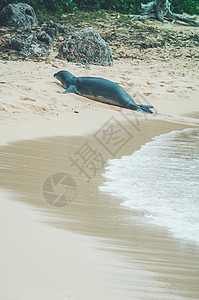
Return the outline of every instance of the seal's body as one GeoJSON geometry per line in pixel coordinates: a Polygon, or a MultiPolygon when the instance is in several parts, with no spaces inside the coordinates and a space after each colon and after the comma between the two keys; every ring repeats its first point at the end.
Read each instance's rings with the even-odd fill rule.
{"type": "Polygon", "coordinates": [[[58,79],[66,89],[65,93],[74,93],[102,102],[123,107],[129,109],[142,111],[148,113],[154,113],[148,108],[153,108],[153,106],[144,105],[140,105],[136,104],[128,93],[121,87],[117,84],[111,81],[102,78],[94,77],[76,77],[67,71],[61,71],[53,75],[58,79]]]}

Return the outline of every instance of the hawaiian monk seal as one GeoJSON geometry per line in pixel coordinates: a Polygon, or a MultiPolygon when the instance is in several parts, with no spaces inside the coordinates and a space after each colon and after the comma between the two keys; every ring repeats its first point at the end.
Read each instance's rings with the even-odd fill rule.
{"type": "Polygon", "coordinates": [[[77,77],[73,76],[70,72],[66,71],[61,71],[54,74],[54,77],[58,79],[66,89],[65,93],[75,93],[79,95],[83,96],[102,102],[123,107],[128,109],[137,110],[148,113],[154,113],[148,108],[153,108],[153,106],[145,105],[139,105],[135,103],[131,97],[122,87],[115,83],[111,81],[102,78],[94,77],[77,77]]]}

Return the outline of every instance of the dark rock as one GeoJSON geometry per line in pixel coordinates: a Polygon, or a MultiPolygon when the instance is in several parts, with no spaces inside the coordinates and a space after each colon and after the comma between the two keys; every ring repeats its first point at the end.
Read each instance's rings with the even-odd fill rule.
{"type": "Polygon", "coordinates": [[[199,43],[199,35],[197,34],[193,35],[191,35],[190,38],[192,38],[194,41],[199,43]]]}
{"type": "Polygon", "coordinates": [[[75,27],[71,26],[72,25],[69,25],[65,26],[58,26],[58,30],[59,34],[61,34],[63,36],[67,37],[67,38],[71,35],[75,33],[76,31],[75,27]]]}
{"type": "Polygon", "coordinates": [[[51,36],[44,31],[42,31],[37,34],[37,38],[38,40],[43,42],[47,44],[48,45],[53,45],[53,40],[51,36]]]}
{"type": "Polygon", "coordinates": [[[19,53],[20,55],[27,58],[32,58],[45,57],[51,55],[52,51],[46,46],[45,46],[37,40],[37,38],[34,31],[30,31],[30,32],[25,33],[15,36],[8,45],[8,47],[20,52],[19,53]]]}
{"type": "Polygon", "coordinates": [[[16,28],[22,28],[27,29],[25,28],[30,28],[34,25],[36,25],[38,24],[36,15],[34,9],[29,5],[25,3],[21,3],[15,4],[12,3],[2,9],[1,14],[7,11],[12,12],[10,13],[9,14],[9,18],[6,18],[6,24],[4,25],[11,26],[12,26],[16,28]]]}
{"type": "Polygon", "coordinates": [[[47,34],[53,38],[57,37],[60,34],[66,38],[68,38],[71,34],[75,32],[75,28],[74,27],[70,25],[66,27],[64,26],[58,25],[51,20],[47,22],[42,24],[41,26],[42,30],[44,30],[47,34]]]}
{"type": "Polygon", "coordinates": [[[41,26],[42,30],[46,32],[50,37],[51,35],[51,38],[55,38],[58,34],[59,32],[57,24],[50,20],[50,21],[47,22],[42,24],[41,26]]]}
{"type": "Polygon", "coordinates": [[[71,35],[68,39],[61,43],[59,50],[59,53],[57,57],[61,58],[65,58],[69,61],[80,63],[87,63],[99,65],[108,66],[112,65],[113,61],[112,54],[110,49],[108,45],[102,38],[99,34],[90,30],[80,30],[71,35]]]}

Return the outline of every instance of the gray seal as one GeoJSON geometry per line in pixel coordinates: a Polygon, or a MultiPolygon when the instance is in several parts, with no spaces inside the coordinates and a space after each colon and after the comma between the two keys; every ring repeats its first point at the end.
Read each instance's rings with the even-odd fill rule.
{"type": "Polygon", "coordinates": [[[135,103],[131,97],[122,87],[115,83],[111,81],[102,78],[94,77],[77,77],[73,76],[70,72],[66,71],[61,71],[54,74],[54,77],[59,80],[66,89],[65,93],[75,93],[82,96],[96,100],[101,102],[119,106],[125,108],[134,110],[138,110],[143,112],[152,114],[153,112],[149,109],[154,107],[153,106],[145,105],[139,105],[135,103]]]}

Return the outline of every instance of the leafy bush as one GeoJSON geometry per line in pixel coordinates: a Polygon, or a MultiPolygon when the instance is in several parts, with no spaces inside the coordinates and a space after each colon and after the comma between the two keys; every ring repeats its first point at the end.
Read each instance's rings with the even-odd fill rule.
{"type": "MultiPolygon", "coordinates": [[[[77,4],[77,8],[80,10],[91,10],[96,9],[113,10],[125,13],[129,13],[136,12],[136,10],[138,6],[141,1],[139,0],[75,0],[73,1],[77,4]]],[[[143,0],[142,3],[144,3],[148,2],[147,0],[143,0]]]]}
{"type": "Polygon", "coordinates": [[[174,12],[181,13],[185,12],[191,14],[199,14],[199,1],[197,0],[170,0],[171,4],[171,7],[174,12]]]}
{"type": "Polygon", "coordinates": [[[16,1],[8,0],[0,0],[0,11],[9,4],[14,2],[16,1]]]}
{"type": "Polygon", "coordinates": [[[8,20],[9,20],[12,15],[13,14],[11,9],[9,8],[5,9],[5,10],[0,12],[0,26],[2,26],[6,25],[8,20]]]}
{"type": "MultiPolygon", "coordinates": [[[[32,6],[36,11],[45,12],[50,12],[56,14],[60,14],[64,12],[71,12],[77,10],[75,9],[82,10],[96,10],[100,9],[109,10],[114,10],[119,12],[128,13],[136,13],[137,8],[140,3],[146,3],[151,0],[0,0],[0,11],[4,7],[10,3],[17,3],[22,2],[27,3],[32,6]]],[[[199,0],[169,0],[171,3],[171,7],[173,11],[177,13],[181,13],[186,12],[190,14],[199,14],[199,0]]]]}

